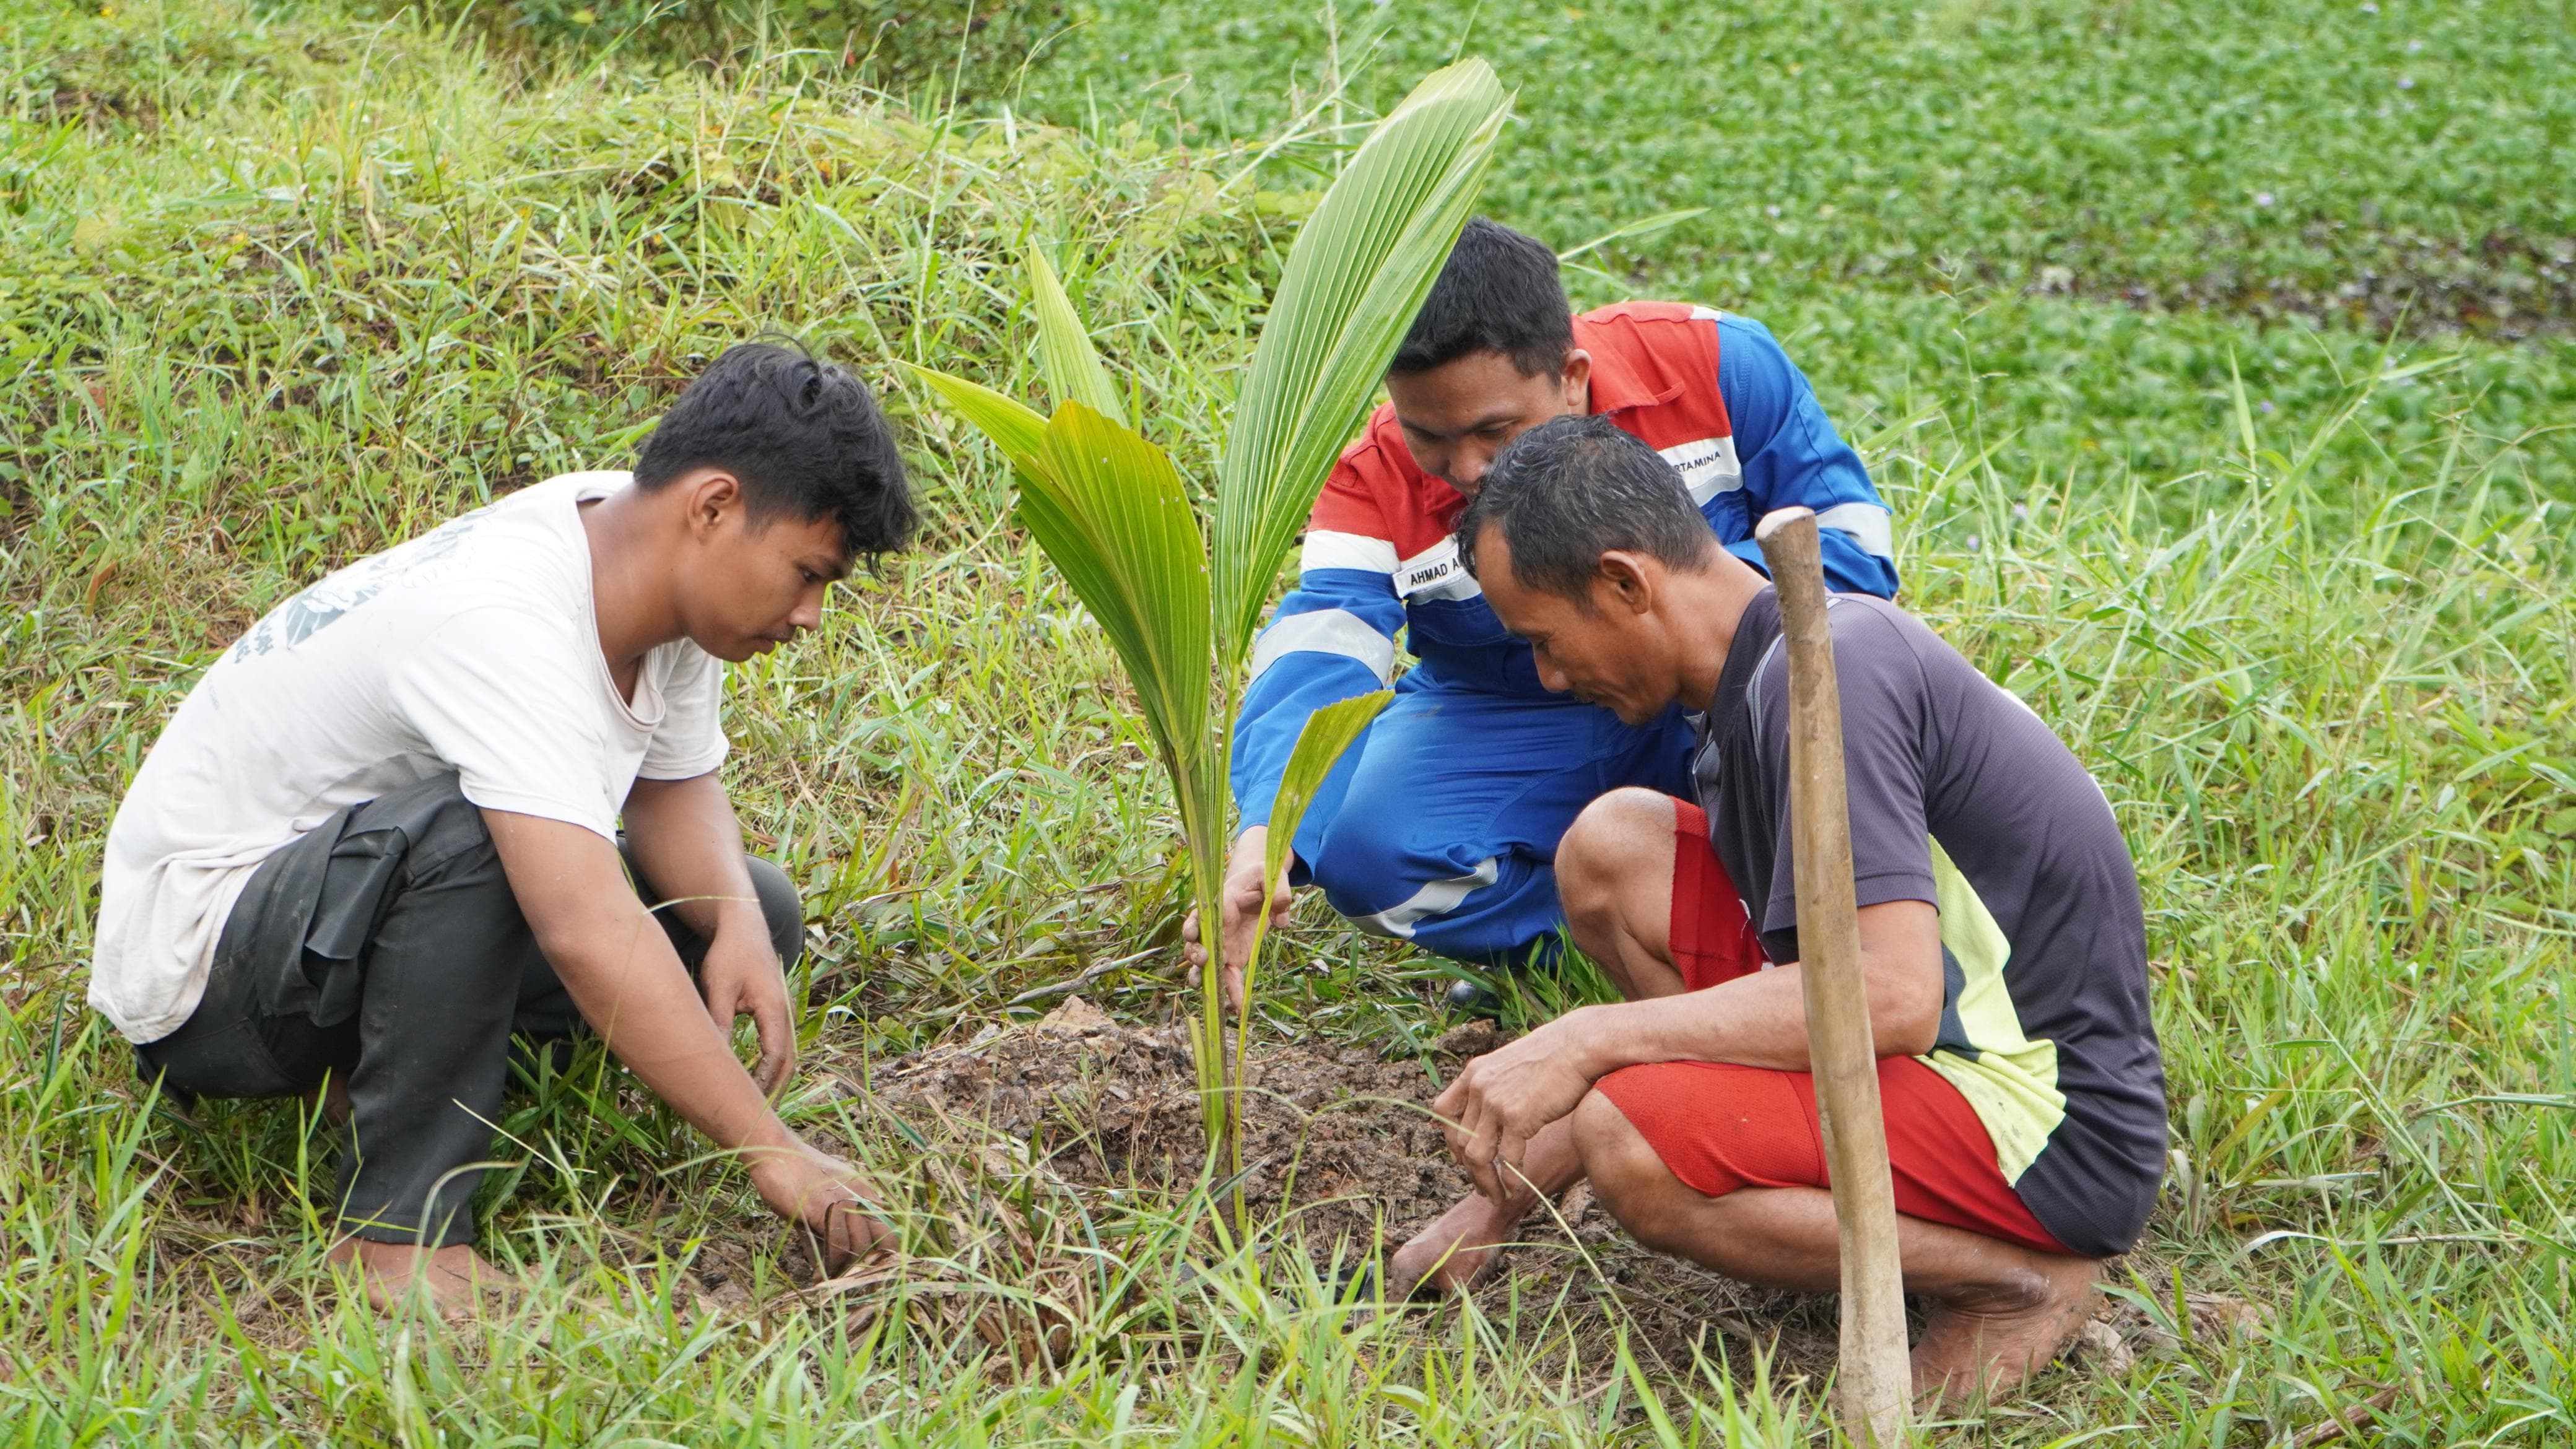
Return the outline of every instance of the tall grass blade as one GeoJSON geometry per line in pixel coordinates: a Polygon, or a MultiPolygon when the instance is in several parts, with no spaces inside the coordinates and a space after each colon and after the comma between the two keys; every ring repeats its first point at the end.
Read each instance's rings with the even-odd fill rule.
{"type": "Polygon", "coordinates": [[[1509,96],[1486,63],[1471,59],[1431,74],[1379,125],[1334,183],[1298,235],[1241,392],[1219,469],[1214,533],[1218,663],[1229,675],[1241,665],[1275,579],[1338,452],[1362,421],[1383,373],[1472,210],[1509,110],[1509,96]]]}

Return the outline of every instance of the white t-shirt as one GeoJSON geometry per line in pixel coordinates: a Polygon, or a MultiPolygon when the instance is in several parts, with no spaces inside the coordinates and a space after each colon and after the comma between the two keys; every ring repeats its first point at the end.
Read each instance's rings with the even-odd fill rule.
{"type": "Polygon", "coordinates": [[[137,1044],[156,1040],[182,1027],[201,999],[224,921],[257,865],[343,808],[439,773],[457,772],[464,797],[478,806],[573,823],[609,837],[635,779],[687,779],[717,768],[727,748],[719,723],[722,665],[685,639],[649,652],[630,703],[618,695],[598,643],[588,543],[577,505],[630,485],[622,471],[558,476],[331,575],[266,615],[209,668],[171,720],[135,777],[108,834],[89,1002],[137,1044]]]}

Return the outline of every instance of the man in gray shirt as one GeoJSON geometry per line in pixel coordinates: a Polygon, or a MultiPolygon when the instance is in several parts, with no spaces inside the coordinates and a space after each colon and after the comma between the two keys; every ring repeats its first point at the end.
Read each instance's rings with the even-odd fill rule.
{"type": "MultiPolygon", "coordinates": [[[[1568,832],[1555,864],[1573,936],[1629,1000],[1577,1010],[1469,1066],[1435,1104],[1478,1191],[1396,1253],[1395,1283],[1462,1286],[1539,1201],[1588,1176],[1605,1207],[1644,1242],[1751,1282],[1824,1291],[1838,1283],[1837,1242],[1807,1056],[1789,827],[1786,669],[1776,597],[1758,571],[1710,543],[1669,465],[1636,440],[1578,417],[1529,431],[1500,457],[1458,529],[1462,552],[1503,622],[1531,643],[1543,681],[1635,719],[1679,702],[1703,709],[1692,802],[1633,788],[1601,796],[1568,832]]],[[[1829,612],[1842,702],[1857,904],[1908,1288],[1930,1301],[1914,1360],[1918,1390],[1959,1394],[2009,1386],[2052,1355],[2089,1312],[2102,1260],[2132,1247],[2156,1198],[2166,1140],[2162,1072],[2147,1000],[2143,921],[2133,866],[2104,795],[2047,725],[1899,607],[1874,597],[1835,595],[1829,612]]]]}

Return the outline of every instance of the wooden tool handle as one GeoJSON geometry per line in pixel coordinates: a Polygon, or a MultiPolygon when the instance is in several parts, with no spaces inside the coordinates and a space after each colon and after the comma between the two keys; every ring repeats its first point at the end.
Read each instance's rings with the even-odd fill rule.
{"type": "Polygon", "coordinates": [[[1854,1442],[1889,1449],[1904,1443],[1911,1386],[1895,1209],[1857,921],[1838,689],[1815,515],[1808,508],[1789,507],[1766,514],[1755,532],[1778,593],[1788,663],[1790,802],[1793,825],[1798,940],[1812,1067],[1840,1237],[1841,1325],[1838,1394],[1845,1432],[1854,1442]]]}

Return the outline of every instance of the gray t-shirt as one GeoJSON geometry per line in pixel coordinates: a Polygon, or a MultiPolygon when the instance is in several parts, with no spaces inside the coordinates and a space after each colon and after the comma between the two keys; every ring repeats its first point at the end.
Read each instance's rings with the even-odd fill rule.
{"type": "MultiPolygon", "coordinates": [[[[2143,919],[2134,866],[2104,794],[2066,747],[2020,699],[1988,680],[1926,626],[1890,602],[1863,595],[1833,595],[1829,611],[1840,694],[1857,904],[1921,899],[1940,909],[1946,991],[1937,1048],[1922,1060],[1958,1087],[1993,1137],[1999,1167],[2036,1218],[2070,1251],[2105,1257],[2133,1246],[2155,1202],[2167,1146],[2163,1072],[2148,1003],[2143,919]]],[[[1787,761],[1788,683],[1776,593],[1766,589],[1746,608],[1701,733],[1693,774],[1717,855],[1742,892],[1768,955],[1780,962],[1799,960],[1787,761]]]]}

